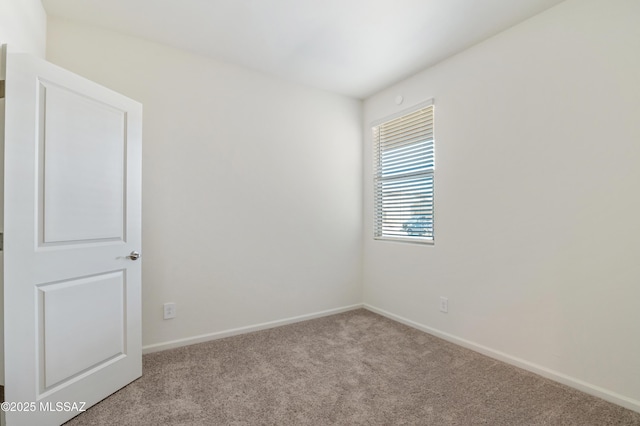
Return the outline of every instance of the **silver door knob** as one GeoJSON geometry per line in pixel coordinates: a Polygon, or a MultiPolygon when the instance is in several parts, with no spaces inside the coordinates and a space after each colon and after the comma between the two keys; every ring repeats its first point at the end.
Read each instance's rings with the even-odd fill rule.
{"type": "Polygon", "coordinates": [[[140,253],[136,251],[133,251],[130,253],[131,254],[125,257],[134,261],[140,258],[140,253]]]}

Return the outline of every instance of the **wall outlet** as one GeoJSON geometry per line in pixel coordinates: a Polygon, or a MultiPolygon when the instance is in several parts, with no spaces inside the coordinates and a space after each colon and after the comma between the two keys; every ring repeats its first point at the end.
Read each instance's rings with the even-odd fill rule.
{"type": "Polygon", "coordinates": [[[448,298],[444,297],[440,297],[440,311],[444,313],[448,313],[448,298]]]}
{"type": "Polygon", "coordinates": [[[176,304],[172,302],[168,302],[170,303],[166,303],[163,305],[164,309],[164,318],[165,320],[175,318],[176,316],[176,304]]]}

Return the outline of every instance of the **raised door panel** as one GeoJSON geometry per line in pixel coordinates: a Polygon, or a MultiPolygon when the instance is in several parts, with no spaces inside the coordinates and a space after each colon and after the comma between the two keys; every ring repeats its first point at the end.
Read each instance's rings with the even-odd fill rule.
{"type": "Polygon", "coordinates": [[[75,242],[93,242],[103,240],[124,240],[125,220],[125,187],[126,113],[102,102],[53,83],[41,80],[39,97],[40,129],[39,135],[42,178],[40,182],[42,228],[41,233],[41,243],[45,245],[75,242]]]}
{"type": "Polygon", "coordinates": [[[38,286],[39,294],[39,357],[41,364],[39,383],[40,392],[50,391],[54,387],[75,379],[84,373],[107,366],[116,358],[126,354],[125,301],[126,303],[125,271],[116,271],[110,273],[42,285],[38,286]]]}

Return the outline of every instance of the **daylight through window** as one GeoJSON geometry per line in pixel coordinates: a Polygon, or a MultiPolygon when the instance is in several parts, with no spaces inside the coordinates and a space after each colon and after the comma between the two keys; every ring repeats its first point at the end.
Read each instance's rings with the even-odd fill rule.
{"type": "Polygon", "coordinates": [[[424,243],[434,243],[434,170],[435,166],[433,125],[434,119],[434,102],[430,101],[398,117],[391,118],[373,126],[374,156],[374,237],[378,239],[400,240],[424,243]]]}

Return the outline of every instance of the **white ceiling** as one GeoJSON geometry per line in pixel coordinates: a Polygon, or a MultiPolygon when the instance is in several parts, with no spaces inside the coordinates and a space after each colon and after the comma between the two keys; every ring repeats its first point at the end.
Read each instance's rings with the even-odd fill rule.
{"type": "Polygon", "coordinates": [[[558,0],[41,0],[49,15],[59,16],[159,42],[258,70],[323,89],[358,98],[364,98],[393,83],[510,27],[562,1],[558,0]]]}

